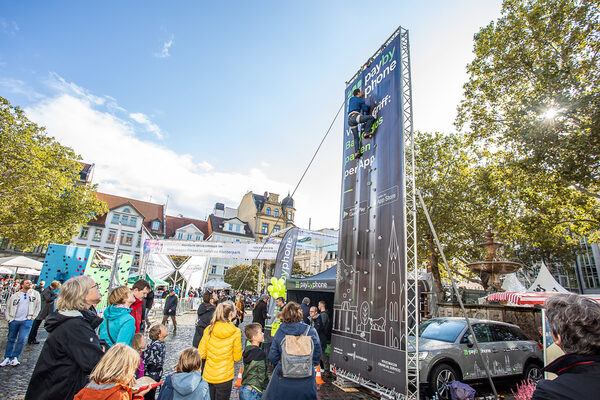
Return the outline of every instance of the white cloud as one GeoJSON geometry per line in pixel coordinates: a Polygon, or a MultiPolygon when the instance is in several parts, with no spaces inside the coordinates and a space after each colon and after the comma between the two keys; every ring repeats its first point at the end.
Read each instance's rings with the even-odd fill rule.
{"type": "Polygon", "coordinates": [[[5,92],[18,95],[26,97],[29,101],[38,99],[43,98],[43,95],[37,92],[31,88],[24,82],[20,80],[8,78],[0,78],[0,86],[5,92]]]}
{"type": "MultiPolygon", "coordinates": [[[[281,193],[287,192],[289,185],[274,181],[264,172],[257,168],[242,172],[230,171],[218,171],[206,161],[199,161],[187,154],[179,154],[163,146],[144,140],[127,118],[121,118],[108,111],[110,101],[98,102],[99,97],[92,95],[76,85],[67,83],[61,78],[60,82],[64,82],[63,89],[58,95],[38,101],[25,109],[28,117],[39,124],[46,126],[48,133],[65,145],[72,147],[87,162],[96,163],[94,178],[101,191],[148,201],[151,197],[153,202],[164,203],[169,195],[168,213],[174,215],[181,213],[187,216],[203,218],[218,200],[235,207],[247,190],[261,191],[265,189],[281,193]]],[[[132,118],[144,119],[135,114],[128,114],[132,118]]]]}
{"type": "Polygon", "coordinates": [[[149,131],[155,134],[158,139],[162,139],[163,135],[159,127],[148,118],[145,114],[141,113],[130,113],[129,115],[133,120],[142,125],[149,131]]]}
{"type": "Polygon", "coordinates": [[[165,41],[162,48],[161,52],[157,53],[154,54],[155,57],[160,58],[166,58],[170,56],[170,55],[169,51],[174,42],[174,35],[171,34],[169,40],[165,41]]]}
{"type": "Polygon", "coordinates": [[[14,36],[20,29],[18,25],[15,21],[9,21],[3,18],[0,18],[0,29],[3,33],[8,34],[14,36]]]}

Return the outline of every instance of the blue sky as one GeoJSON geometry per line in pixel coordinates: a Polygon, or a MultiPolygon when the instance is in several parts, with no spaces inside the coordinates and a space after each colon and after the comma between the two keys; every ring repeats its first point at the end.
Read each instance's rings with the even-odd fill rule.
{"type": "MultiPolygon", "coordinates": [[[[450,132],[465,78],[465,66],[472,58],[473,34],[500,15],[500,0],[421,1],[358,2],[354,1],[235,1],[205,2],[109,1],[99,2],[59,1],[4,2],[0,10],[0,95],[26,109],[28,115],[62,143],[73,147],[86,161],[96,163],[95,180],[103,191],[163,203],[169,198],[168,214],[204,218],[217,200],[235,208],[246,190],[279,192],[283,197],[295,184],[343,100],[345,82],[400,24],[410,30],[415,129],[450,132]]],[[[342,130],[341,118],[335,125],[311,170],[296,194],[298,226],[306,227],[311,216],[314,228],[337,227],[339,220],[342,130]]]]}

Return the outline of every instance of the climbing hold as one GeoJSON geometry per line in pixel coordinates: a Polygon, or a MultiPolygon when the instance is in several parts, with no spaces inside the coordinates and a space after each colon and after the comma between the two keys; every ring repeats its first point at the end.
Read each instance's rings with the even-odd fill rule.
{"type": "Polygon", "coordinates": [[[378,240],[382,240],[382,236],[380,234],[378,237],[378,240]]]}

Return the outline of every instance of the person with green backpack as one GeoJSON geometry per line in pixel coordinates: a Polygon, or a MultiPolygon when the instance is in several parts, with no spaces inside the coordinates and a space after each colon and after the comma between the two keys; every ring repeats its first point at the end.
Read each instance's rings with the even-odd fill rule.
{"type": "Polygon", "coordinates": [[[263,400],[276,400],[288,398],[298,400],[317,400],[317,388],[315,378],[315,368],[318,364],[321,356],[321,346],[317,332],[313,327],[302,322],[303,318],[302,311],[299,305],[294,302],[288,302],[281,312],[281,324],[274,337],[270,348],[269,357],[270,362],[275,366],[270,382],[263,396],[263,400]]]}

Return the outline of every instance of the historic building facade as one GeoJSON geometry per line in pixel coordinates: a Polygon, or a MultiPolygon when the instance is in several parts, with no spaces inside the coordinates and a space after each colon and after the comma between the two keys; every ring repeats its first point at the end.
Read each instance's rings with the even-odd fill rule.
{"type": "Polygon", "coordinates": [[[289,195],[279,202],[279,195],[274,193],[265,192],[264,195],[259,195],[250,191],[243,196],[239,206],[237,215],[240,220],[248,223],[254,235],[257,242],[261,242],[266,237],[270,234],[286,228],[290,226],[295,226],[294,221],[296,211],[294,201],[289,195]]]}

